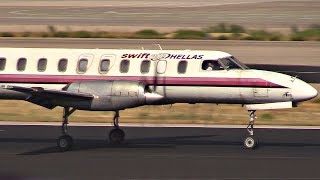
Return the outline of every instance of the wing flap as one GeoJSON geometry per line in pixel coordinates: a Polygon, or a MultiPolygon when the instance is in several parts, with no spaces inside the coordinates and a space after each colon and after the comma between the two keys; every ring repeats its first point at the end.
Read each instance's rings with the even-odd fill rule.
{"type": "Polygon", "coordinates": [[[50,90],[39,87],[28,87],[14,86],[10,86],[5,89],[7,89],[24,93],[31,94],[29,95],[46,98],[52,99],[50,98],[75,98],[81,100],[90,100],[94,98],[94,95],[85,93],[73,92],[58,90],[50,90]]]}
{"type": "Polygon", "coordinates": [[[55,107],[66,103],[71,101],[73,102],[88,101],[92,100],[95,96],[92,94],[85,93],[71,92],[60,90],[53,90],[45,89],[41,87],[31,87],[11,86],[7,86],[6,89],[24,93],[31,95],[26,99],[25,100],[34,104],[36,104],[46,108],[51,109],[55,108],[55,107]]]}

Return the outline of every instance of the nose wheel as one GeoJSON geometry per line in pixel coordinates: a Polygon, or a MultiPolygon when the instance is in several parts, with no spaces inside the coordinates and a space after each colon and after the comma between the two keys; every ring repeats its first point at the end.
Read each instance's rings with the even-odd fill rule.
{"type": "Polygon", "coordinates": [[[256,138],[253,136],[249,136],[245,138],[244,142],[244,146],[248,149],[252,149],[256,148],[258,142],[256,138]]]}
{"type": "Polygon", "coordinates": [[[115,114],[113,119],[114,129],[111,130],[109,134],[109,140],[111,144],[120,144],[124,141],[125,137],[125,134],[123,130],[121,128],[120,130],[119,123],[119,111],[115,111],[115,114]]]}
{"type": "Polygon", "coordinates": [[[69,135],[63,135],[59,137],[57,141],[57,144],[60,150],[61,152],[62,150],[62,152],[71,150],[73,145],[73,138],[69,135]]]}
{"type": "Polygon", "coordinates": [[[258,143],[258,139],[254,136],[254,122],[256,118],[255,112],[257,111],[254,110],[250,110],[249,113],[250,118],[249,119],[249,123],[247,127],[247,131],[249,135],[245,138],[244,143],[245,148],[249,149],[253,149],[257,147],[258,143]]]}

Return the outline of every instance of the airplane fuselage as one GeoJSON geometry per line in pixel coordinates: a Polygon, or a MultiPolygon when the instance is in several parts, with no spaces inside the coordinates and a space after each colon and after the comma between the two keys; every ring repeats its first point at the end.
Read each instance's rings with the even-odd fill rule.
{"type": "MultiPolygon", "coordinates": [[[[234,61],[237,67],[228,68],[228,64],[223,64],[227,59],[235,57],[227,53],[218,51],[165,50],[133,50],[101,49],[69,49],[35,48],[0,48],[0,86],[5,88],[0,91],[0,99],[19,99],[24,100],[30,95],[23,93],[9,90],[4,87],[10,86],[39,87],[60,90],[68,84],[75,82],[104,81],[132,81],[143,82],[151,87],[159,94],[164,97],[160,100],[150,104],[193,103],[221,103],[244,104],[254,104],[284,102],[297,102],[307,100],[312,98],[317,94],[316,90],[306,83],[296,78],[279,73],[249,69],[245,67],[238,61],[234,61]],[[211,60],[220,62],[220,68],[212,70],[205,67],[204,63],[211,60]]],[[[74,91],[82,91],[79,89],[74,91]]],[[[105,110],[101,108],[98,110],[105,110]]]]}

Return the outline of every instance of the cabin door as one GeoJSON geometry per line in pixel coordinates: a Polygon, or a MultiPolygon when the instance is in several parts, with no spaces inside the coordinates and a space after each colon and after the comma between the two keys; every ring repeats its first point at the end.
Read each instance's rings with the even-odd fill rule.
{"type": "Polygon", "coordinates": [[[161,94],[164,93],[165,89],[166,82],[165,79],[165,75],[167,68],[167,61],[165,60],[160,60],[156,62],[155,70],[154,75],[154,81],[153,86],[154,84],[154,89],[159,93],[161,94]],[[157,88],[160,86],[162,88],[157,88]]]}
{"type": "Polygon", "coordinates": [[[159,60],[157,63],[156,72],[158,74],[164,74],[166,72],[167,66],[167,61],[163,60],[159,60]]]}

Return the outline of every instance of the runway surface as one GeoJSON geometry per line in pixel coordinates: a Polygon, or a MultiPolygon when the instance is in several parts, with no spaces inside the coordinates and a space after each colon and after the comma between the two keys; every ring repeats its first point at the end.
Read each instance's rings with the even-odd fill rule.
{"type": "Polygon", "coordinates": [[[19,179],[123,179],[320,179],[318,168],[320,157],[320,144],[318,140],[320,136],[319,130],[260,129],[256,129],[256,136],[260,138],[260,147],[254,151],[243,149],[242,140],[246,133],[246,129],[202,128],[149,128],[125,127],[127,141],[122,145],[116,146],[108,144],[106,140],[107,133],[112,128],[98,127],[70,127],[70,132],[75,139],[75,146],[73,151],[62,153],[56,147],[55,140],[59,135],[60,129],[56,126],[7,126],[1,125],[0,130],[0,179],[12,177],[19,179]]]}
{"type": "MultiPolygon", "coordinates": [[[[306,27],[312,24],[317,24],[320,20],[320,15],[318,12],[320,5],[318,0],[248,0],[230,0],[226,1],[210,0],[202,0],[198,1],[186,0],[169,1],[151,0],[153,1],[139,0],[103,1],[99,0],[91,1],[76,0],[58,1],[50,1],[46,0],[38,1],[34,1],[30,0],[26,1],[17,0],[13,1],[6,1],[0,0],[0,25],[4,29],[6,25],[18,27],[11,31],[32,30],[32,25],[58,25],[71,28],[78,27],[86,28],[93,27],[109,31],[115,30],[120,31],[134,31],[138,29],[151,28],[163,29],[186,28],[202,28],[214,25],[220,23],[233,23],[243,25],[247,27],[254,28],[280,29],[284,28],[289,29],[293,25],[297,25],[301,27],[306,27]]],[[[33,31],[38,30],[39,26],[35,26],[33,31]]]]}

